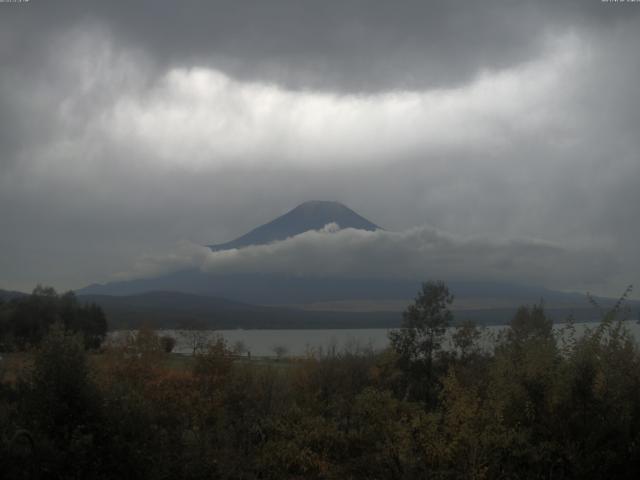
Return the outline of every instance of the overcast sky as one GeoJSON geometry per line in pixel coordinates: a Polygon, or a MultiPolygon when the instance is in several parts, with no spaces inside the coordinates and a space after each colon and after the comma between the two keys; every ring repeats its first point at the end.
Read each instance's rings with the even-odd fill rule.
{"type": "Polygon", "coordinates": [[[301,1],[76,1],[32,0],[24,4],[0,3],[0,288],[30,290],[38,281],[65,290],[112,279],[148,266],[148,259],[182,259],[184,246],[228,241],[309,199],[337,200],[386,229],[388,233],[323,232],[238,256],[205,258],[189,249],[188,262],[204,262],[206,270],[286,269],[287,265],[304,272],[327,267],[321,255],[345,256],[356,273],[399,275],[398,264],[417,277],[487,277],[610,294],[620,293],[628,283],[640,283],[640,2],[576,1],[301,1]],[[366,242],[367,248],[353,250],[354,242],[366,242]],[[323,252],[313,259],[316,243],[323,252]]]}

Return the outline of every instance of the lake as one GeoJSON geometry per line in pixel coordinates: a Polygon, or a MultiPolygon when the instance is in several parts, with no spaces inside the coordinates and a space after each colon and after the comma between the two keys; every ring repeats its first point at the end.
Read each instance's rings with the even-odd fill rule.
{"type": "MultiPolygon", "coordinates": [[[[283,348],[280,353],[289,356],[304,356],[309,352],[326,351],[334,348],[339,351],[349,348],[371,348],[375,350],[382,350],[389,345],[388,332],[392,329],[335,329],[313,330],[309,329],[263,330],[251,330],[236,329],[232,330],[200,331],[166,330],[159,330],[157,334],[171,336],[178,341],[174,353],[191,354],[194,342],[202,342],[215,339],[216,335],[222,335],[232,349],[237,342],[242,342],[251,355],[261,357],[276,356],[277,347],[283,348]]],[[[496,335],[507,326],[490,326],[482,328],[483,333],[481,343],[484,348],[490,348],[496,335]]],[[[625,322],[626,326],[636,339],[640,339],[640,325],[636,320],[625,322]]],[[[577,335],[587,328],[593,328],[599,324],[596,322],[574,324],[577,335]]],[[[110,338],[117,338],[129,331],[115,331],[110,333],[110,338]]],[[[446,339],[444,348],[450,348],[450,339],[446,339]]],[[[553,327],[558,331],[565,325],[557,324],[553,327]]],[[[449,334],[454,330],[450,329],[449,334]]]]}

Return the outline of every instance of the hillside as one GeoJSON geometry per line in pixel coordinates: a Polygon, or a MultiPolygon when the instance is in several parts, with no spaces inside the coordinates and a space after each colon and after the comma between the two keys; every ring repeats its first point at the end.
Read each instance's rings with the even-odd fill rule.
{"type": "Polygon", "coordinates": [[[0,289],[0,300],[5,301],[11,300],[15,298],[20,298],[26,296],[27,296],[27,294],[22,292],[17,291],[13,291],[0,289]]]}
{"type": "MultiPolygon", "coordinates": [[[[262,329],[393,328],[400,326],[403,310],[409,302],[396,302],[397,309],[371,311],[339,309],[316,309],[275,306],[253,305],[220,298],[173,292],[157,292],[124,296],[94,295],[82,295],[78,298],[84,302],[93,302],[101,306],[107,315],[110,329],[135,328],[145,324],[155,328],[262,329]]],[[[480,325],[496,325],[509,323],[519,304],[495,307],[454,302],[453,309],[455,323],[469,319],[480,325]]],[[[566,321],[570,315],[578,322],[599,320],[598,312],[585,301],[573,305],[551,304],[546,309],[547,314],[556,322],[566,321]]],[[[639,302],[629,302],[635,312],[640,306],[639,302]]],[[[604,299],[604,305],[611,305],[612,299],[604,299]]]]}
{"type": "Polygon", "coordinates": [[[149,325],[155,328],[200,328],[215,329],[256,328],[260,329],[347,328],[387,328],[399,326],[400,316],[394,312],[376,312],[372,313],[350,312],[310,312],[289,308],[252,305],[214,297],[201,296],[176,292],[149,292],[144,294],[121,296],[97,295],[80,295],[79,300],[87,302],[94,302],[103,308],[108,319],[110,329],[135,328],[144,325],[149,325]]]}

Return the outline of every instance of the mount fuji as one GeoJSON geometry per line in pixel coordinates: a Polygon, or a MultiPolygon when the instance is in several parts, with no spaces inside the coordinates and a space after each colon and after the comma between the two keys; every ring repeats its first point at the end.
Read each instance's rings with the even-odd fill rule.
{"type": "Polygon", "coordinates": [[[330,201],[309,201],[299,205],[287,213],[271,221],[256,228],[232,241],[216,245],[210,245],[211,249],[215,251],[236,248],[240,248],[252,245],[261,245],[288,238],[308,231],[321,229],[328,224],[335,223],[341,228],[350,228],[373,231],[380,228],[341,203],[330,201]]]}
{"type": "MultiPolygon", "coordinates": [[[[194,267],[155,277],[90,285],[75,292],[102,305],[107,311],[131,324],[139,316],[163,317],[171,325],[177,318],[194,316],[211,322],[214,317],[227,326],[235,324],[249,328],[273,328],[296,325],[331,326],[395,326],[399,324],[401,312],[419,289],[420,281],[394,278],[367,278],[317,277],[278,273],[209,273],[194,267]],[[169,310],[173,316],[167,317],[169,310]]],[[[555,291],[540,287],[490,282],[472,282],[461,279],[447,283],[456,297],[454,308],[464,312],[464,317],[482,323],[503,323],[508,321],[518,305],[535,303],[544,298],[547,309],[559,319],[571,314],[578,320],[592,320],[595,314],[582,295],[555,291]]],[[[340,203],[331,201],[309,201],[299,205],[288,212],[228,242],[208,246],[213,252],[272,243],[335,223],[341,228],[375,231],[382,228],[340,203]]]]}

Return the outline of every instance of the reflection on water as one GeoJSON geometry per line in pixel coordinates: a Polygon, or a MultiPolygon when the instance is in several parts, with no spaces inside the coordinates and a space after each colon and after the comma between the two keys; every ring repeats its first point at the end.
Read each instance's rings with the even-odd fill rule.
{"type": "MultiPolygon", "coordinates": [[[[241,343],[252,356],[274,356],[278,354],[292,356],[303,356],[310,352],[333,350],[340,351],[346,348],[351,350],[369,348],[375,350],[385,349],[389,343],[387,334],[391,329],[336,329],[314,330],[307,329],[295,330],[247,330],[237,329],[232,330],[203,331],[161,330],[157,332],[161,335],[167,335],[175,338],[177,342],[174,352],[186,354],[192,353],[195,342],[204,342],[215,339],[217,335],[222,335],[230,347],[241,343]]],[[[506,326],[490,326],[482,328],[483,332],[481,343],[484,348],[490,348],[495,338],[506,326]]],[[[640,340],[640,324],[635,321],[629,321],[624,324],[636,338],[640,340]]],[[[588,328],[595,328],[599,323],[592,322],[588,323],[574,324],[577,337],[588,328]]],[[[109,334],[113,339],[129,331],[116,331],[109,334]]],[[[564,325],[559,324],[554,327],[558,333],[562,335],[564,325]]],[[[450,348],[450,340],[445,340],[445,348],[450,348]]]]}

